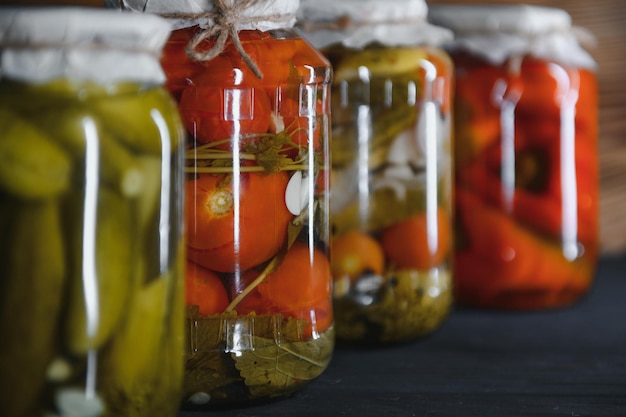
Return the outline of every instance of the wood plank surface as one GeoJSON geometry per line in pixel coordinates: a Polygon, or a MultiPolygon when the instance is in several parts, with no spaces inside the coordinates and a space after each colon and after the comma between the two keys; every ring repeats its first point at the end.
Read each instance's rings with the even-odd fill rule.
{"type": "MultiPolygon", "coordinates": [[[[598,77],[600,98],[599,129],[600,188],[600,230],[601,248],[603,253],[610,254],[626,253],[626,0],[597,0],[593,1],[577,0],[527,0],[524,4],[530,4],[561,8],[569,12],[575,25],[588,29],[596,39],[597,45],[590,51],[599,64],[598,77]]],[[[429,0],[428,5],[443,4],[515,4],[520,2],[508,0],[429,0]]]]}

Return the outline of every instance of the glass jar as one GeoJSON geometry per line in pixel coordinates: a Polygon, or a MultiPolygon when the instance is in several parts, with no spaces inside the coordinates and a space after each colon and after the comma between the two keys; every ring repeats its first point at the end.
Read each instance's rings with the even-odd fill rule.
{"type": "Polygon", "coordinates": [[[448,46],[456,67],[455,152],[457,232],[458,243],[455,255],[456,283],[455,295],[459,303],[471,306],[514,309],[533,309],[563,306],[572,303],[585,294],[591,284],[598,254],[598,194],[597,115],[598,102],[594,59],[579,44],[581,31],[572,29],[570,16],[561,9],[523,6],[440,6],[431,8],[430,20],[456,31],[455,41],[448,46]]]}
{"type": "Polygon", "coordinates": [[[0,162],[0,335],[0,401],[4,417],[93,417],[174,417],[179,404],[183,371],[184,262],[182,197],[184,145],[182,124],[171,96],[162,86],[165,78],[157,57],[171,30],[166,20],[153,16],[127,15],[95,9],[65,8],[3,8],[0,12],[0,162]]]}
{"type": "Polygon", "coordinates": [[[187,263],[186,370],[183,408],[210,408],[223,405],[237,405],[289,395],[320,375],[329,363],[334,343],[328,251],[328,157],[330,64],[292,29],[298,1],[264,1],[236,3],[210,2],[204,14],[183,9],[172,10],[168,2],[149,2],[149,11],[173,18],[175,28],[165,48],[162,63],[168,77],[167,86],[177,100],[187,134],[185,202],[187,263]]]}
{"type": "Polygon", "coordinates": [[[334,303],[337,338],[348,342],[380,344],[406,341],[428,334],[441,326],[450,311],[452,299],[451,255],[453,244],[452,222],[451,103],[452,66],[449,57],[438,45],[452,36],[449,31],[425,23],[426,7],[424,1],[348,0],[344,2],[312,0],[302,2],[300,26],[307,38],[327,56],[333,67],[332,111],[331,224],[331,260],[334,285],[334,303]]]}

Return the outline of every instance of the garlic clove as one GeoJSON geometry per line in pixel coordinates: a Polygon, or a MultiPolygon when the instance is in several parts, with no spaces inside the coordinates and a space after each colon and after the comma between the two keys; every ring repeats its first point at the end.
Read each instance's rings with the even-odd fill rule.
{"type": "Polygon", "coordinates": [[[308,205],[310,182],[308,177],[304,177],[301,171],[296,171],[290,179],[287,185],[285,193],[285,200],[288,210],[294,215],[300,215],[307,206],[308,205]]]}

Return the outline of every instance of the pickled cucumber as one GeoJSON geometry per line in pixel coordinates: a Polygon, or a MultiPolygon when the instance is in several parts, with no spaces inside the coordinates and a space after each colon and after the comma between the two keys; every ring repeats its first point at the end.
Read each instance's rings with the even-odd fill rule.
{"type": "MultiPolygon", "coordinates": [[[[173,274],[167,274],[153,280],[146,286],[136,287],[129,301],[129,313],[120,330],[108,348],[103,352],[100,372],[106,400],[113,407],[107,415],[133,417],[167,415],[165,410],[155,410],[151,413],[146,413],[145,408],[158,401],[167,404],[177,400],[168,396],[173,394],[167,391],[175,391],[178,387],[173,385],[181,381],[169,381],[166,374],[164,375],[162,366],[172,363],[172,358],[174,343],[181,343],[169,339],[172,326],[167,320],[181,319],[180,315],[171,315],[170,306],[173,274]]],[[[175,366],[182,367],[183,354],[179,355],[180,362],[175,366]]],[[[173,373],[172,377],[180,377],[173,373]]]]}
{"type": "Polygon", "coordinates": [[[127,308],[132,272],[134,235],[131,213],[132,206],[128,200],[105,188],[99,190],[96,213],[92,225],[84,221],[91,213],[82,214],[85,203],[81,201],[82,197],[77,195],[72,198],[72,210],[68,210],[70,224],[72,264],[70,289],[64,321],[64,335],[66,347],[74,354],[84,354],[89,350],[98,348],[107,341],[118,328],[127,308]],[[93,309],[90,317],[87,309],[93,309]],[[80,214],[76,215],[75,210],[80,210],[80,214]],[[89,264],[92,258],[95,265],[89,264]]]}
{"type": "Polygon", "coordinates": [[[152,279],[154,279],[161,274],[163,250],[161,246],[161,231],[158,226],[160,221],[161,214],[160,210],[161,187],[162,183],[161,172],[161,162],[160,158],[153,156],[147,156],[137,159],[145,179],[146,177],[146,183],[141,192],[135,200],[134,221],[139,239],[137,253],[145,259],[145,265],[142,265],[143,275],[137,279],[141,282],[146,283],[152,279]]]}
{"type": "Polygon", "coordinates": [[[363,218],[360,214],[361,209],[357,198],[342,211],[331,217],[330,221],[332,233],[338,235],[345,233],[350,230],[359,230],[371,232],[375,232],[400,221],[424,210],[426,193],[425,189],[419,186],[407,187],[407,192],[405,198],[399,198],[392,188],[381,188],[374,191],[370,196],[367,217],[363,218]]]}
{"type": "Polygon", "coordinates": [[[160,205],[161,189],[161,158],[153,156],[142,156],[137,159],[137,165],[140,170],[145,181],[141,191],[136,200],[137,208],[137,227],[141,234],[145,232],[158,213],[158,209],[160,205]]]}
{"type": "Polygon", "coordinates": [[[2,129],[0,136],[0,188],[22,198],[32,199],[53,197],[67,190],[70,184],[71,168],[71,162],[69,156],[52,141],[10,110],[0,107],[0,125],[2,129]]]}
{"type": "Polygon", "coordinates": [[[119,191],[126,196],[134,196],[140,193],[144,185],[145,179],[133,153],[102,128],[104,121],[95,120],[89,107],[66,105],[33,118],[33,124],[41,131],[52,138],[73,157],[76,165],[83,166],[86,158],[87,143],[91,142],[97,148],[100,161],[100,175],[104,183],[119,191]]]}
{"type": "Polygon", "coordinates": [[[333,82],[337,83],[344,80],[359,79],[361,68],[366,69],[370,78],[389,76],[419,69],[423,60],[426,58],[426,52],[413,48],[370,48],[347,55],[339,61],[335,68],[334,73],[333,82]]]}
{"type": "Polygon", "coordinates": [[[102,164],[101,174],[104,182],[111,185],[114,189],[119,191],[123,195],[127,197],[134,197],[142,192],[148,180],[144,175],[144,171],[136,156],[130,153],[122,144],[118,142],[105,131],[100,139],[101,158],[107,163],[102,164]]]}
{"type": "Polygon", "coordinates": [[[164,141],[171,144],[171,149],[177,149],[184,137],[183,130],[172,128],[181,126],[177,109],[168,93],[160,89],[155,89],[134,95],[124,95],[109,97],[105,100],[96,100],[91,103],[94,114],[101,120],[111,121],[105,126],[115,138],[137,152],[161,155],[164,150],[162,146],[164,141]],[[169,140],[165,140],[167,135],[169,140]]]}
{"type": "Polygon", "coordinates": [[[21,416],[31,415],[39,403],[44,387],[48,367],[57,353],[57,324],[61,306],[66,269],[58,203],[53,200],[30,202],[21,201],[2,195],[0,199],[0,211],[3,217],[3,233],[0,242],[0,333],[2,340],[0,344],[0,400],[2,415],[21,416]]]}
{"type": "Polygon", "coordinates": [[[0,108],[6,108],[18,113],[23,117],[29,121],[38,117],[46,112],[56,108],[64,102],[70,101],[75,102],[77,84],[61,79],[43,84],[33,84],[25,82],[16,81],[3,78],[0,82],[0,108]],[[32,99],[36,96],[36,100],[32,99]]]}
{"type": "MultiPolygon", "coordinates": [[[[396,137],[409,126],[417,120],[418,112],[415,108],[404,105],[389,109],[376,116],[371,118],[372,128],[368,131],[372,136],[368,138],[369,168],[372,170],[384,162],[388,151],[391,144],[396,137]]],[[[338,125],[333,128],[333,138],[331,150],[333,159],[332,162],[334,168],[344,166],[355,160],[358,155],[360,139],[359,136],[359,126],[355,125],[338,125]]]]}
{"type": "MultiPolygon", "coordinates": [[[[158,256],[162,198],[178,195],[177,188],[161,189],[163,151],[176,172],[183,135],[175,106],[165,89],[143,89],[136,83],[101,86],[89,83],[66,81],[35,85],[0,80],[0,293],[0,414],[15,417],[30,417],[63,413],[62,408],[54,411],[55,396],[76,390],[84,392],[85,383],[94,375],[97,395],[106,405],[105,417],[166,417],[175,414],[182,381],[183,359],[184,291],[179,287],[184,281],[172,279],[181,275],[182,244],[175,242],[166,266],[158,256]],[[99,171],[86,176],[86,169],[93,167],[87,156],[90,141],[94,146],[99,171]],[[93,357],[99,372],[91,374],[93,361],[93,357]]],[[[178,213],[172,213],[169,226],[175,224],[178,213]]],[[[172,236],[178,233],[178,224],[168,232],[172,236]]],[[[170,199],[168,210],[181,201],[170,199]]]]}

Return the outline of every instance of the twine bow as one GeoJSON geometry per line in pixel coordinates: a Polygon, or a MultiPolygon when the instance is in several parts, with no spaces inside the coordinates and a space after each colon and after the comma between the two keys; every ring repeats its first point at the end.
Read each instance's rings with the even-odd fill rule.
{"type": "Polygon", "coordinates": [[[267,0],[213,0],[213,11],[202,14],[165,14],[161,16],[172,18],[207,18],[212,20],[212,25],[192,38],[186,48],[186,52],[191,59],[198,61],[210,61],[223,52],[229,40],[231,41],[245,63],[256,76],[261,79],[263,75],[259,68],[243,47],[239,38],[238,28],[246,24],[254,24],[262,21],[281,22],[290,20],[292,16],[283,14],[245,15],[245,11],[267,0]],[[199,47],[204,41],[215,38],[215,44],[207,51],[199,51],[199,47]]]}
{"type": "Polygon", "coordinates": [[[231,40],[234,46],[246,64],[259,79],[264,77],[257,65],[244,49],[239,38],[237,27],[242,24],[258,22],[262,17],[255,16],[249,17],[243,16],[242,13],[246,8],[258,3],[258,0],[244,0],[240,1],[234,0],[230,1],[226,0],[214,0],[214,12],[209,16],[214,22],[213,26],[197,34],[188,44],[186,50],[187,54],[193,59],[199,61],[208,61],[213,59],[223,52],[229,39],[231,40]],[[199,51],[198,48],[202,42],[216,37],[215,45],[207,51],[199,51]]]}

